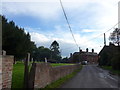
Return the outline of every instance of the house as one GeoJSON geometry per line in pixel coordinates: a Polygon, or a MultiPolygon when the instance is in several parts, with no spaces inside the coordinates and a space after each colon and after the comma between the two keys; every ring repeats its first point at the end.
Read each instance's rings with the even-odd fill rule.
{"type": "Polygon", "coordinates": [[[79,50],[81,51],[79,52],[74,52],[73,55],[70,56],[70,62],[74,63],[83,62],[81,61],[86,61],[91,64],[96,63],[98,63],[98,54],[94,52],[94,50],[91,51],[93,52],[88,52],[87,48],[86,51],[79,50]]]}
{"type": "Polygon", "coordinates": [[[116,52],[120,52],[120,46],[115,46],[114,44],[110,43],[109,45],[105,45],[99,53],[98,55],[99,57],[99,65],[111,65],[111,60],[113,56],[116,52]]]}

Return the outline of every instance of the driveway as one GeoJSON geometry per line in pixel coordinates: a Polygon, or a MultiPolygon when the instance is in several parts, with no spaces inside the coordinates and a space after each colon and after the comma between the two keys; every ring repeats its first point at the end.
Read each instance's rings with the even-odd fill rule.
{"type": "Polygon", "coordinates": [[[119,77],[112,75],[111,76],[107,70],[100,69],[102,68],[97,67],[97,65],[84,65],[82,70],[74,77],[67,82],[63,85],[62,84],[61,88],[118,88],[119,84],[118,86],[118,78],[119,77]]]}

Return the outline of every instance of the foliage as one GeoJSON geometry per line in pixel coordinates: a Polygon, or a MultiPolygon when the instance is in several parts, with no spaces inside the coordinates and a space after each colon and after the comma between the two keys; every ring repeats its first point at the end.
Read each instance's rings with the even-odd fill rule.
{"type": "Polygon", "coordinates": [[[114,56],[111,61],[112,61],[112,68],[115,70],[120,70],[120,53],[115,53],[114,56]]]}
{"type": "Polygon", "coordinates": [[[68,57],[66,57],[62,59],[61,62],[62,63],[69,63],[69,61],[68,57]]]}
{"type": "Polygon", "coordinates": [[[0,16],[1,17],[2,17],[2,49],[6,51],[8,55],[15,55],[13,56],[17,59],[21,59],[25,58],[25,57],[28,52],[32,53],[32,51],[35,47],[36,49],[36,45],[30,40],[30,35],[29,33],[25,33],[24,29],[23,28],[19,28],[16,24],[15,26],[15,23],[12,21],[7,22],[9,21],[3,16],[0,16]]]}
{"type": "Polygon", "coordinates": [[[116,57],[115,53],[119,52],[118,51],[118,48],[120,48],[116,46],[113,44],[111,42],[109,46],[104,46],[104,47],[101,53],[100,52],[100,57],[98,61],[99,61],[99,65],[102,65],[100,66],[105,65],[106,65],[110,66],[112,63],[111,59],[114,57],[116,57]]]}
{"type": "Polygon", "coordinates": [[[39,61],[45,61],[45,58],[49,59],[51,54],[51,50],[47,48],[43,47],[45,46],[41,46],[37,48],[36,49],[34,52],[33,56],[34,60],[39,61]]]}
{"type": "MultiPolygon", "coordinates": [[[[73,58],[72,63],[78,63],[79,61],[79,55],[74,55],[73,58]]],[[[80,60],[83,60],[83,57],[80,57],[80,60]]]]}
{"type": "Polygon", "coordinates": [[[113,66],[102,66],[103,69],[109,70],[111,74],[116,74],[120,76],[120,70],[115,70],[111,67],[113,66]]]}
{"type": "Polygon", "coordinates": [[[120,43],[120,29],[116,28],[111,34],[109,38],[112,42],[113,41],[114,44],[118,44],[119,47],[120,43]]]}
{"type": "Polygon", "coordinates": [[[99,61],[99,65],[102,66],[107,64],[108,62],[108,56],[106,52],[103,52],[103,53],[100,57],[98,61],[99,61]]]}
{"type": "Polygon", "coordinates": [[[53,41],[50,47],[51,51],[51,59],[56,60],[56,62],[60,62],[61,58],[60,52],[59,49],[59,43],[57,41],[53,41]]]}

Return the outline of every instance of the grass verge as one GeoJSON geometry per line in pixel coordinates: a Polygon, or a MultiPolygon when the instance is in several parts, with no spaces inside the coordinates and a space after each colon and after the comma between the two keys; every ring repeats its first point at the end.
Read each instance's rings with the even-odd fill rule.
{"type": "Polygon", "coordinates": [[[119,75],[120,77],[120,70],[115,70],[111,67],[113,66],[102,66],[103,69],[109,70],[111,74],[115,75],[119,75]]]}
{"type": "Polygon", "coordinates": [[[81,67],[70,74],[65,76],[66,77],[61,78],[58,80],[57,80],[54,82],[46,86],[44,89],[51,88],[60,88],[61,85],[67,81],[74,76],[82,69],[82,65],[79,66],[81,67]]]}

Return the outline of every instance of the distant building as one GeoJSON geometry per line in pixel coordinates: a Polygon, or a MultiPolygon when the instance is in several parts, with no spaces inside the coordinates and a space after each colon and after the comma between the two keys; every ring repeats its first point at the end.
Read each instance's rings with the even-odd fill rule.
{"type": "Polygon", "coordinates": [[[81,61],[86,61],[91,64],[98,63],[98,54],[94,52],[93,48],[92,51],[93,52],[88,52],[88,49],[86,49],[86,51],[79,50],[81,51],[79,52],[74,52],[72,56],[71,54],[70,60],[71,58],[70,62],[74,63],[83,62],[81,61]]]}

